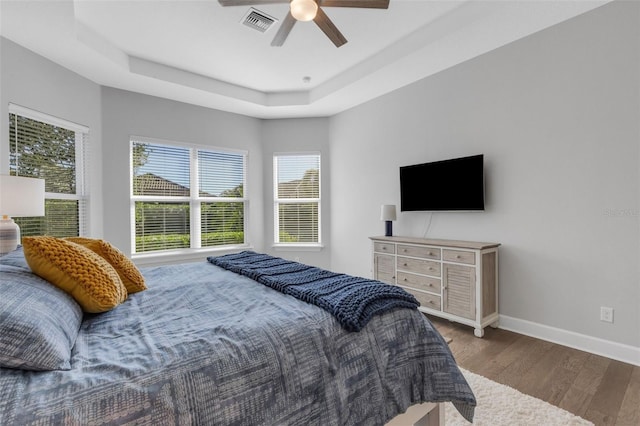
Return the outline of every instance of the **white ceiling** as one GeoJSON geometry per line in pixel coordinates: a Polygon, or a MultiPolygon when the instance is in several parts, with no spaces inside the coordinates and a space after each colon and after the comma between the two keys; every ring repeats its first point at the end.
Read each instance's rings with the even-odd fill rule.
{"type": "MultiPolygon", "coordinates": [[[[278,28],[278,22],[264,34],[239,23],[250,6],[223,7],[215,0],[0,0],[0,34],[17,43],[99,84],[261,118],[307,117],[332,115],[604,4],[611,0],[391,0],[389,9],[357,9],[328,7],[323,9],[349,42],[337,49],[313,22],[297,22],[283,47],[271,47],[270,42],[278,28]],[[306,75],[312,79],[307,83],[302,80],[306,75]]],[[[281,21],[288,12],[288,4],[272,4],[255,8],[281,21]]]]}

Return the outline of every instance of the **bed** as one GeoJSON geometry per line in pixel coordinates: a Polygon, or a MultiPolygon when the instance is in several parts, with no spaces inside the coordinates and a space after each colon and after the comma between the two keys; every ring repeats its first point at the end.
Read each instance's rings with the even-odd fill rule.
{"type": "Polygon", "coordinates": [[[83,314],[70,296],[31,272],[20,250],[0,258],[0,350],[4,368],[0,368],[0,424],[50,425],[128,424],[173,425],[383,425],[417,403],[450,401],[470,421],[476,402],[442,337],[418,310],[400,307],[370,318],[360,331],[348,331],[332,314],[321,308],[275,290],[248,277],[204,261],[141,269],[148,289],[128,296],[124,303],[105,313],[83,314]],[[16,345],[15,340],[26,340],[23,352],[36,359],[32,365],[14,364],[6,346],[16,345]],[[38,371],[38,356],[45,357],[50,349],[64,359],[66,347],[68,359],[38,371]],[[25,338],[20,327],[35,329],[36,339],[25,338]],[[33,324],[10,324],[22,321],[21,315],[33,324]],[[36,344],[38,337],[50,341],[36,344]]]}

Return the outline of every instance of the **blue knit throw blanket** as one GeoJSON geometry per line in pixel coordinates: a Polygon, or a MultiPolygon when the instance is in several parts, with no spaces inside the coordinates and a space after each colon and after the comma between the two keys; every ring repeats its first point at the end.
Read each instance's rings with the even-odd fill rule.
{"type": "Polygon", "coordinates": [[[248,277],[262,284],[303,301],[313,304],[324,309],[333,315],[347,331],[360,331],[373,316],[399,307],[416,309],[420,303],[410,294],[399,287],[368,279],[341,274],[271,256],[250,251],[245,251],[240,253],[206,258],[213,264],[248,277]]]}

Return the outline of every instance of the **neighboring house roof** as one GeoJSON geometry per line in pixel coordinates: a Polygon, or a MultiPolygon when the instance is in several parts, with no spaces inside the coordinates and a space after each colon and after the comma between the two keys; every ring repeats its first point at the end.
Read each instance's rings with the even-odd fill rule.
{"type": "MultiPolygon", "coordinates": [[[[159,196],[179,196],[190,197],[190,189],[187,187],[152,173],[146,173],[134,177],[134,191],[136,195],[159,196]]],[[[315,182],[303,179],[298,179],[286,182],[282,182],[278,184],[279,197],[284,198],[314,197],[315,182]]],[[[213,194],[201,191],[200,196],[212,196],[213,194]]]]}
{"type": "Polygon", "coordinates": [[[145,174],[134,177],[134,192],[138,195],[167,196],[165,195],[176,196],[190,196],[190,190],[189,188],[152,173],[145,173],[145,174]]]}
{"type": "Polygon", "coordinates": [[[285,182],[280,182],[278,185],[278,196],[281,198],[311,198],[318,197],[318,174],[317,170],[308,170],[302,179],[298,179],[285,182]]]}
{"type": "Polygon", "coordinates": [[[298,190],[300,186],[301,180],[292,180],[294,181],[282,182],[278,184],[278,196],[281,198],[295,198],[298,194],[298,190]]]}

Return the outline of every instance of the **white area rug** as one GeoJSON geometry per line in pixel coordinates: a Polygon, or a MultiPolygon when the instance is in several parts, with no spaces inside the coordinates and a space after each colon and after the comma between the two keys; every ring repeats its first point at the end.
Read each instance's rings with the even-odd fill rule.
{"type": "MultiPolygon", "coordinates": [[[[477,405],[473,424],[481,426],[580,426],[594,425],[592,423],[550,404],[509,387],[495,382],[474,373],[461,369],[476,397],[477,405]]],[[[447,403],[445,413],[446,426],[470,425],[450,403],[447,403]]]]}

